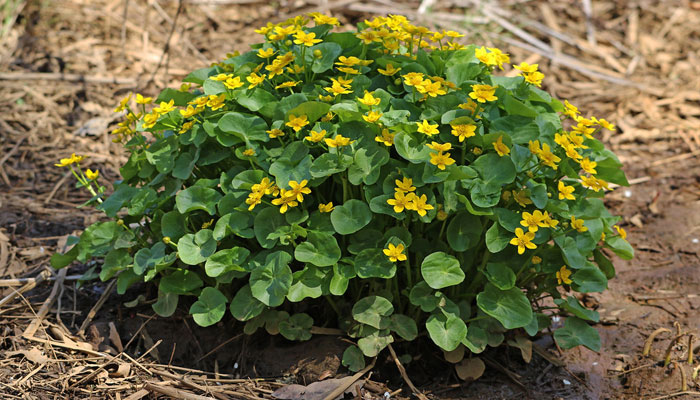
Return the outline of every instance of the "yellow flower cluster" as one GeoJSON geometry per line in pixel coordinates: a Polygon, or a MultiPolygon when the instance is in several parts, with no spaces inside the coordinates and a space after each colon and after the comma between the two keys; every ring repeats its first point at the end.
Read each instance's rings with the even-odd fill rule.
{"type": "Polygon", "coordinates": [[[428,213],[426,212],[435,208],[432,205],[427,203],[427,197],[425,194],[418,196],[415,192],[416,188],[413,184],[412,179],[404,177],[403,180],[395,180],[396,187],[395,188],[394,198],[387,200],[387,204],[392,205],[395,213],[401,213],[405,210],[409,210],[417,212],[419,216],[423,217],[428,213]]]}
{"type": "Polygon", "coordinates": [[[539,87],[541,86],[542,80],[546,77],[542,73],[538,71],[538,64],[529,64],[525,62],[522,62],[518,65],[513,65],[514,68],[520,71],[519,75],[524,77],[526,81],[539,87]]]}

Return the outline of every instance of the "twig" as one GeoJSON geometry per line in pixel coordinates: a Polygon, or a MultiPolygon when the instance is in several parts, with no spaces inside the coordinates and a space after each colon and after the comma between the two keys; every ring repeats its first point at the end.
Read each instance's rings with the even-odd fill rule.
{"type": "Polygon", "coordinates": [[[487,357],[483,357],[483,360],[490,366],[497,369],[503,373],[517,385],[524,390],[526,390],[525,385],[519,380],[520,376],[513,372],[509,370],[499,363],[487,357]]]}
{"type": "Polygon", "coordinates": [[[651,163],[651,166],[657,166],[673,162],[680,161],[685,159],[694,157],[698,155],[700,155],[700,150],[696,150],[696,151],[681,154],[663,159],[655,161],[651,163]]]}
{"type": "Polygon", "coordinates": [[[56,300],[60,288],[63,284],[68,269],[66,268],[60,270],[48,298],[46,299],[37,313],[35,319],[28,325],[23,334],[26,336],[33,336],[41,324],[44,318],[48,313],[51,307],[56,300]]]}
{"type": "Polygon", "coordinates": [[[370,364],[360,371],[356,373],[346,382],[338,387],[324,398],[323,400],[333,400],[340,396],[351,386],[358,380],[366,373],[371,370],[374,366],[376,361],[376,356],[370,364]]]}
{"type": "Polygon", "coordinates": [[[27,291],[32,289],[45,280],[52,274],[47,270],[43,270],[33,281],[29,282],[17,290],[10,288],[14,291],[6,296],[0,300],[0,308],[8,303],[18,296],[27,291]]]}
{"type": "Polygon", "coordinates": [[[0,80],[51,80],[88,83],[93,84],[110,84],[134,86],[136,85],[136,80],[129,78],[105,77],[90,76],[77,74],[51,73],[36,73],[14,72],[4,72],[0,74],[0,80]]]}
{"type": "Polygon", "coordinates": [[[681,392],[677,392],[662,396],[654,398],[647,400],[662,400],[683,395],[687,395],[700,396],[700,392],[692,391],[683,391],[681,392]]]}
{"type": "MultiPolygon", "coordinates": [[[[0,279],[0,287],[12,287],[21,286],[28,283],[32,282],[36,283],[38,278],[34,277],[28,278],[4,279],[0,279]]],[[[69,276],[65,276],[64,281],[71,281],[78,280],[84,276],[82,275],[71,275],[69,276]]],[[[54,281],[59,278],[56,276],[50,276],[44,279],[46,281],[54,281]]]]}
{"type": "Polygon", "coordinates": [[[596,44],[595,33],[593,24],[592,19],[592,8],[590,0],[582,0],[583,11],[585,16],[586,23],[587,39],[590,44],[595,46],[596,44]]]}
{"type": "Polygon", "coordinates": [[[96,303],[91,309],[88,314],[86,318],[81,325],[78,332],[78,336],[83,336],[86,329],[99,310],[104,304],[108,298],[116,284],[118,280],[114,279],[110,283],[100,298],[96,303]]]}
{"type": "Polygon", "coordinates": [[[207,389],[207,388],[193,382],[192,382],[185,377],[174,374],[156,369],[154,369],[153,372],[158,375],[179,381],[185,385],[191,388],[204,392],[208,392],[218,399],[224,400],[229,398],[228,397],[214,392],[207,389]]]}
{"type": "Polygon", "coordinates": [[[242,336],[244,334],[240,334],[236,335],[228,339],[222,343],[218,345],[213,349],[195,361],[195,363],[198,363],[205,358],[214,353],[220,349],[224,346],[242,336]]]}
{"type": "MultiPolygon", "coordinates": [[[[182,11],[184,4],[183,0],[178,0],[178,7],[175,15],[172,22],[170,31],[167,37],[165,45],[162,53],[158,63],[149,80],[149,82],[154,81],[155,76],[160,68],[166,55],[168,55],[170,48],[170,41],[175,31],[177,25],[177,21],[182,11]]],[[[166,74],[167,72],[167,66],[166,68],[166,74]]]]}
{"type": "Polygon", "coordinates": [[[411,390],[412,390],[413,394],[421,400],[427,400],[427,397],[420,391],[416,388],[407,374],[405,369],[398,358],[391,344],[387,345],[391,355],[391,356],[399,371],[402,377],[411,390]]]}
{"type": "Polygon", "coordinates": [[[18,150],[20,145],[26,140],[27,136],[22,136],[12,148],[4,155],[2,159],[0,159],[0,167],[18,150]]]}
{"type": "Polygon", "coordinates": [[[44,205],[48,205],[52,199],[53,197],[60,188],[68,179],[72,174],[70,170],[65,173],[64,174],[62,178],[55,184],[53,188],[44,201],[44,205]]]}
{"type": "Polygon", "coordinates": [[[198,395],[178,389],[168,387],[160,386],[150,382],[148,382],[144,385],[144,389],[145,389],[172,397],[173,398],[181,400],[216,400],[212,397],[198,395]]]}

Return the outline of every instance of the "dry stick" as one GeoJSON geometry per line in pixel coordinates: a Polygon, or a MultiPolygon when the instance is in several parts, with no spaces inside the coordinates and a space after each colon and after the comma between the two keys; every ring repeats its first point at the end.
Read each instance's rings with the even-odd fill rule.
{"type": "Polygon", "coordinates": [[[333,400],[340,396],[351,386],[358,380],[366,373],[371,370],[374,366],[376,361],[376,356],[372,361],[370,365],[367,366],[363,369],[352,376],[347,382],[343,384],[338,387],[324,398],[323,400],[333,400]]]}
{"type": "Polygon", "coordinates": [[[402,377],[413,393],[417,397],[421,400],[427,400],[427,397],[420,391],[416,388],[408,376],[404,367],[401,363],[396,354],[391,344],[387,345],[391,355],[391,356],[397,367],[402,377]]]}
{"type": "Polygon", "coordinates": [[[42,282],[48,278],[52,274],[47,270],[43,270],[34,280],[29,282],[17,290],[10,288],[14,291],[9,294],[4,298],[0,300],[0,308],[8,303],[18,296],[27,291],[32,289],[42,282]]]}
{"type": "Polygon", "coordinates": [[[75,74],[53,73],[27,73],[5,72],[0,74],[0,80],[52,80],[74,82],[79,82],[95,84],[110,84],[134,86],[136,85],[136,80],[129,78],[105,77],[100,77],[75,74]]]}
{"type": "Polygon", "coordinates": [[[499,363],[487,357],[483,357],[483,361],[490,366],[497,369],[503,373],[517,385],[522,389],[526,390],[525,385],[519,380],[520,376],[513,372],[508,369],[499,363]]]}
{"type": "Polygon", "coordinates": [[[63,283],[67,273],[67,269],[65,267],[59,271],[57,278],[47,299],[46,299],[37,313],[35,318],[24,331],[23,336],[34,336],[35,332],[36,332],[58,296],[59,289],[63,283]]]}
{"type": "Polygon", "coordinates": [[[208,388],[192,382],[185,377],[174,374],[156,369],[154,369],[153,372],[158,375],[168,378],[176,380],[191,388],[204,392],[209,393],[218,399],[223,400],[228,399],[228,396],[226,396],[213,392],[208,388]]]}
{"type": "Polygon", "coordinates": [[[700,395],[700,392],[692,391],[681,391],[683,392],[678,392],[654,398],[647,400],[662,400],[683,395],[692,395],[696,396],[700,395]]]}
{"type": "Polygon", "coordinates": [[[671,330],[670,330],[666,328],[658,328],[658,329],[651,333],[647,339],[645,341],[643,349],[642,356],[648,356],[650,353],[653,342],[656,337],[657,336],[663,333],[671,333],[671,330]]]}
{"type": "Polygon", "coordinates": [[[139,400],[146,396],[150,393],[149,391],[144,389],[140,389],[140,390],[132,394],[125,398],[123,399],[126,400],[139,400]]]}
{"type": "Polygon", "coordinates": [[[680,334],[673,338],[666,349],[664,361],[664,367],[668,366],[671,362],[672,351],[677,342],[684,336],[687,334],[685,333],[680,333],[680,334]]]}
{"type": "Polygon", "coordinates": [[[117,280],[112,280],[105,290],[105,291],[97,302],[91,309],[88,314],[86,318],[81,325],[77,334],[79,336],[83,336],[87,327],[95,316],[97,312],[104,304],[108,298],[111,293],[112,289],[116,286],[117,280]]]}
{"type": "Polygon", "coordinates": [[[20,145],[26,140],[27,136],[22,136],[18,141],[5,155],[1,160],[0,158],[0,167],[18,150],[20,145]]]}
{"type": "Polygon", "coordinates": [[[592,8],[590,0],[582,0],[583,10],[585,17],[586,23],[587,39],[590,44],[595,46],[596,44],[595,33],[592,20],[592,8]]]}
{"type": "Polygon", "coordinates": [[[242,336],[243,334],[241,333],[230,338],[225,341],[217,346],[209,352],[201,357],[194,362],[198,363],[205,358],[214,353],[224,346],[242,336]]]}
{"type": "Polygon", "coordinates": [[[178,18],[182,11],[184,3],[183,0],[178,0],[178,7],[174,18],[173,19],[170,31],[167,37],[163,52],[156,67],[151,76],[148,82],[153,82],[156,74],[160,68],[165,57],[169,53],[170,47],[170,41],[176,29],[177,23],[178,18]]]}
{"type": "Polygon", "coordinates": [[[173,398],[181,400],[216,400],[212,397],[202,396],[198,395],[178,389],[167,387],[159,386],[148,381],[144,386],[144,390],[145,389],[172,397],[173,398]]]}
{"type": "MultiPolygon", "coordinates": [[[[28,283],[32,282],[36,283],[37,277],[31,277],[29,278],[3,279],[0,279],[0,287],[12,287],[21,286],[28,283]]],[[[84,275],[71,275],[64,277],[64,281],[71,281],[78,280],[84,275]]],[[[56,276],[51,276],[43,280],[48,281],[54,281],[59,278],[56,276]]]]}
{"type": "Polygon", "coordinates": [[[51,191],[47,197],[44,201],[44,205],[48,205],[51,201],[54,196],[60,188],[68,179],[72,174],[70,170],[65,173],[64,174],[62,178],[56,183],[51,191]]]}

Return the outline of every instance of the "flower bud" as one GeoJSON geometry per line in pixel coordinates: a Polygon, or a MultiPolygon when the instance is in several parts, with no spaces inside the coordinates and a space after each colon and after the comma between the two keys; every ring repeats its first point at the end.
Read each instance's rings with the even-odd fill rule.
{"type": "Polygon", "coordinates": [[[171,243],[171,238],[168,236],[166,236],[162,238],[163,241],[166,245],[171,243]]]}
{"type": "Polygon", "coordinates": [[[317,49],[313,51],[313,56],[318,59],[320,59],[323,55],[321,51],[322,50],[317,49]]]}
{"type": "Polygon", "coordinates": [[[120,226],[125,226],[125,224],[123,220],[122,219],[118,219],[120,220],[117,220],[117,225],[120,226]]]}
{"type": "Polygon", "coordinates": [[[290,39],[287,40],[284,42],[285,46],[289,47],[293,44],[292,40],[288,40],[290,39]]]}

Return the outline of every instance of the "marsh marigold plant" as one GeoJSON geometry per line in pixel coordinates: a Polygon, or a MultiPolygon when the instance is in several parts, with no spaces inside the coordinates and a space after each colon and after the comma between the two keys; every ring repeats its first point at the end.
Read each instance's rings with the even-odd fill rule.
{"type": "MultiPolygon", "coordinates": [[[[129,95],[115,109],[126,116],[112,135],[130,154],[110,197],[94,189],[93,202],[110,220],[89,225],[69,252],[53,256],[54,267],[100,258],[100,267],[87,273],[104,281],[116,278],[119,295],[137,283],[158,285],[158,297],[152,309],[161,316],[171,316],[179,306],[188,309],[197,325],[208,326],[230,317],[244,322],[247,334],[262,327],[292,340],[307,340],[316,327],[341,328],[356,343],[345,352],[343,363],[355,371],[391,343],[425,337],[447,353],[463,347],[475,355],[502,343],[507,336],[532,336],[549,327],[552,315],[567,315],[564,325],[553,332],[558,345],[565,348],[581,345],[598,350],[599,336],[589,322],[598,322],[598,313],[581,305],[575,293],[602,292],[615,273],[606,253],[631,258],[632,249],[601,199],[611,184],[627,185],[619,160],[597,138],[600,131],[616,129],[610,122],[584,115],[572,103],[562,103],[539,88],[545,78],[536,64],[517,63],[518,77],[500,77],[500,70],[510,65],[510,56],[499,49],[460,45],[458,32],[433,32],[400,16],[379,17],[359,24],[357,32],[334,32],[337,19],[315,13],[258,29],[263,40],[250,50],[189,74],[180,89],[166,89],[155,99],[129,95]]],[[[99,173],[79,170],[80,156],[73,155],[56,165],[73,169],[82,186],[91,188],[99,173]]]]}

